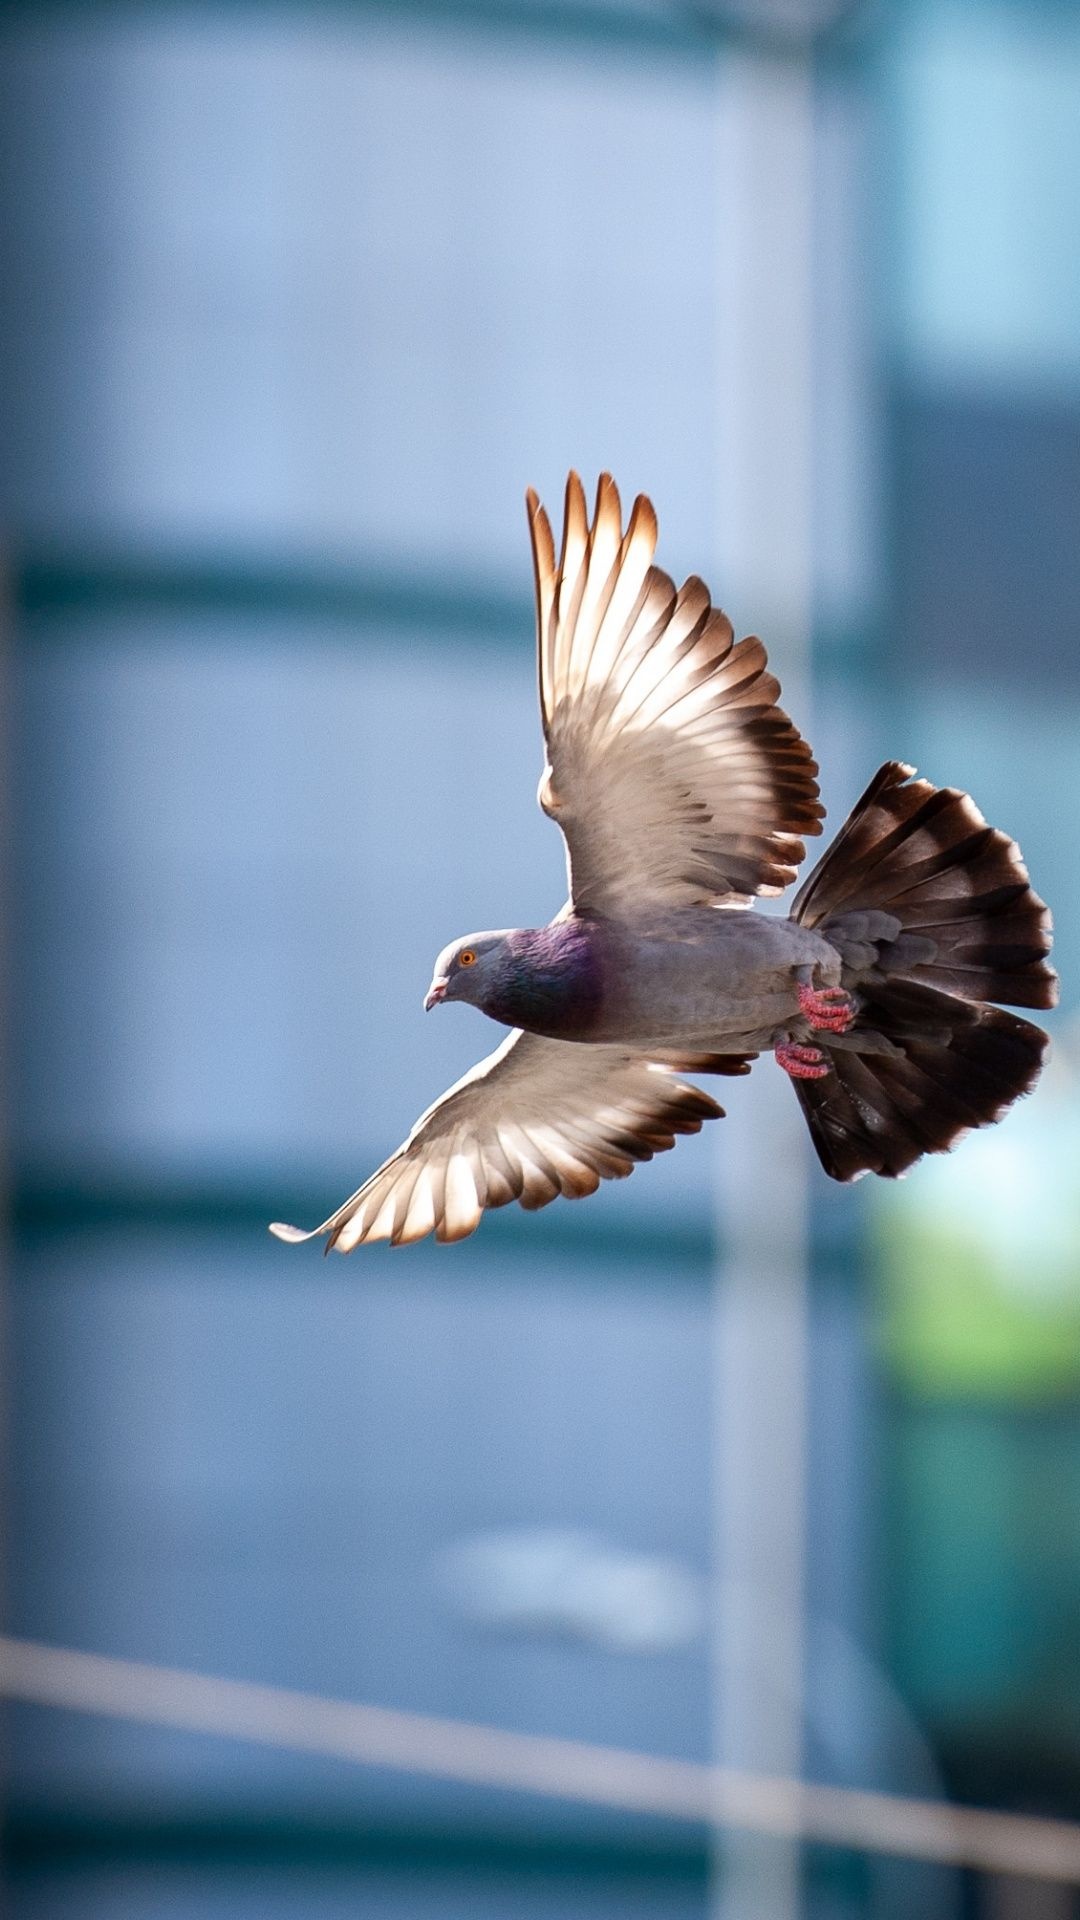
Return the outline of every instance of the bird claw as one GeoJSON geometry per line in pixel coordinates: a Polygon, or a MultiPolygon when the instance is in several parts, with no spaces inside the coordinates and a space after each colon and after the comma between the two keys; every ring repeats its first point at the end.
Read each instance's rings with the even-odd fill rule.
{"type": "Polygon", "coordinates": [[[776,1061],[792,1079],[819,1079],[827,1076],[831,1069],[824,1053],[816,1047],[793,1043],[784,1043],[774,1049],[776,1061]]]}
{"type": "Polygon", "coordinates": [[[811,1026],[820,1030],[838,1033],[845,1033],[854,1021],[856,1009],[851,996],[841,987],[816,988],[806,984],[798,984],[797,991],[799,1009],[811,1026]]]}

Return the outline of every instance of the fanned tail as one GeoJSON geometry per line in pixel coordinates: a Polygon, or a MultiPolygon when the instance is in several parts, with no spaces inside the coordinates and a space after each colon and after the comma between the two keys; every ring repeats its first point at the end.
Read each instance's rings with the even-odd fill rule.
{"type": "Polygon", "coordinates": [[[999,1121],[1018,1097],[1030,1091],[1038,1078],[1048,1044],[1047,1035],[1035,1025],[1003,1009],[976,1006],[949,995],[900,981],[884,982],[865,993],[855,1027],[844,1037],[816,1038],[832,1070],[822,1079],[799,1079],[793,1082],[821,1164],[835,1180],[849,1181],[869,1172],[896,1179],[925,1154],[950,1150],[972,1130],[999,1121]]]}
{"type": "Polygon", "coordinates": [[[1052,936],[1050,911],[1033,891],[1016,842],[988,825],[968,795],[956,789],[936,789],[900,762],[883,765],[795,899],[792,918],[820,930],[842,954],[844,985],[853,996],[857,1017],[846,1034],[812,1034],[832,1069],[826,1076],[794,1083],[821,1162],[832,1177],[847,1181],[869,1172],[897,1178],[925,1153],[946,1151],[973,1128],[995,1123],[1038,1078],[1048,1042],[1040,1028],[990,1003],[1044,1009],[1057,1003],[1057,978],[1048,960],[1052,936]]]}

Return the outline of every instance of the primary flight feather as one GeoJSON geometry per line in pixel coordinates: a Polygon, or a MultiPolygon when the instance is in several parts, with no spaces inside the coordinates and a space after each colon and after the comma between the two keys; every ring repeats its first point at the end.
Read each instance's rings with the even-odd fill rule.
{"type": "Polygon", "coordinates": [[[474,1231],[484,1210],[516,1200],[527,1209],[592,1192],[724,1111],[683,1073],[742,1074],[766,1050],[792,1078],[824,1170],[836,1179],[901,1174],[925,1153],[949,1149],[969,1128],[991,1123],[1036,1082],[1047,1036],[992,1002],[1046,1009],[1056,1001],[1049,912],[1032,890],[1015,842],[988,826],[967,795],[914,779],[910,766],[886,763],[797,895],[789,919],[753,913],[748,901],[788,887],[823,816],[812,751],[784,712],[759,639],[740,640],[696,576],[679,588],[653,562],[658,528],[651,502],[639,496],[624,532],[619,496],[610,475],[601,477],[591,523],[578,475],[569,475],[560,555],[536,495],[527,496],[536,585],[539,694],[546,755],[538,801],[564,833],[571,897],[549,926],[467,935],[440,953],[424,1007],[463,999],[514,1031],[420,1117],[405,1143],[333,1215],[310,1233],[277,1223],[270,1230],[288,1242],[324,1235],[342,1253],[366,1241],[456,1240],[474,1231]]]}

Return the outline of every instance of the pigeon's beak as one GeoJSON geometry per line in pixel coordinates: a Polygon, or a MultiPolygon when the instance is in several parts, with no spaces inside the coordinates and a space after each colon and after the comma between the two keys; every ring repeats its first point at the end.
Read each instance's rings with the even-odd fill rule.
{"type": "Polygon", "coordinates": [[[445,999],[449,983],[448,978],[444,976],[434,978],[423,1003],[424,1010],[429,1011],[445,999]]]}

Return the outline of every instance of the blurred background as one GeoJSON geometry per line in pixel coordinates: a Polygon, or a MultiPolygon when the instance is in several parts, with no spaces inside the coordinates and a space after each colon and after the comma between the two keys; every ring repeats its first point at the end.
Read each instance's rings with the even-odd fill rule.
{"type": "MultiPolygon", "coordinates": [[[[446,0],[446,4],[125,4],[7,6],[0,27],[3,672],[7,772],[6,1613],[9,1632],[57,1644],[548,1735],[1041,1814],[1080,1812],[1080,1113],[1075,1044],[1080,514],[1080,13],[1065,0],[743,0],[446,0]],[[494,1037],[468,1012],[420,1016],[435,951],[470,927],[538,922],[562,902],[562,847],[533,804],[540,762],[523,489],[533,483],[557,514],[569,465],[655,498],[665,568],[704,573],[740,631],[760,630],[821,761],[833,829],[886,753],[969,790],[1018,839],[1056,918],[1063,993],[1054,1060],[1036,1100],[897,1188],[834,1189],[810,1166],[792,1093],[768,1061],[728,1096],[729,1120],[580,1208],[495,1215],[469,1243],[329,1260],[270,1241],[267,1219],[320,1220],[494,1037]]],[[[1064,1920],[1078,1911],[1069,1888],[738,1835],[27,1705],[6,1716],[6,1906],[18,1920],[371,1915],[377,1920],[1064,1920]]]]}

